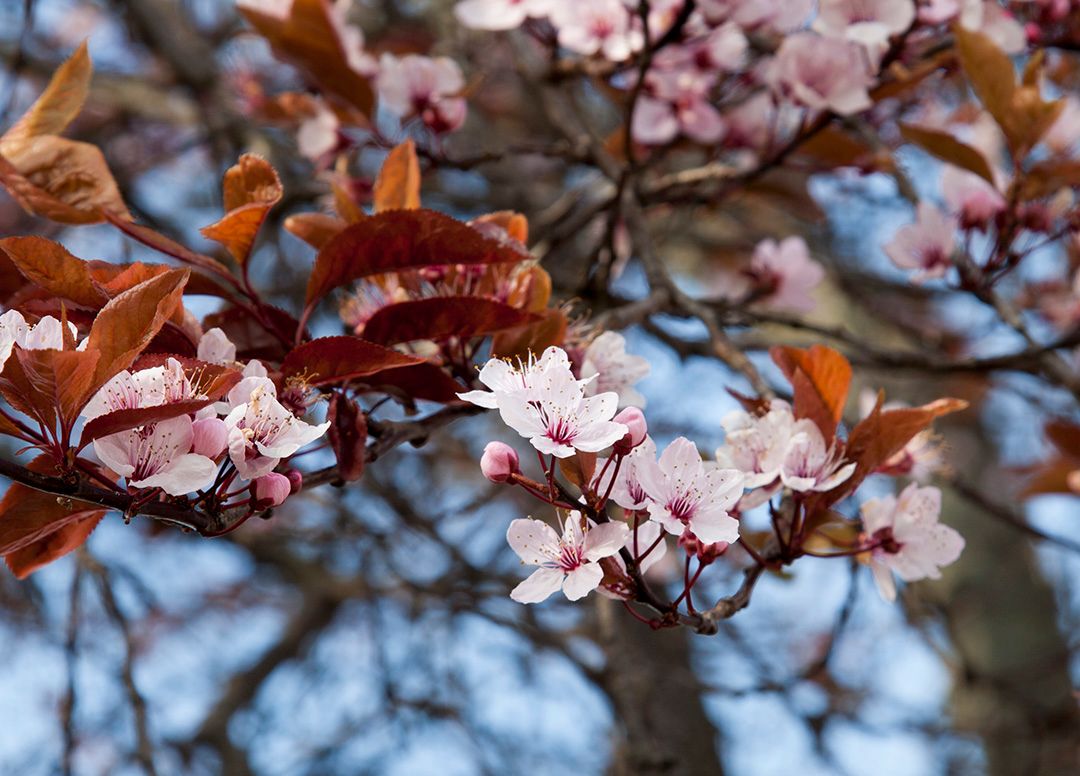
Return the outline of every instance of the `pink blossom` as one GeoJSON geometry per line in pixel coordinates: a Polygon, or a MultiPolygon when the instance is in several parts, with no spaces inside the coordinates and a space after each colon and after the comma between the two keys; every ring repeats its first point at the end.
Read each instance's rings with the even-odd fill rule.
{"type": "Polygon", "coordinates": [[[298,149],[303,156],[312,161],[318,161],[338,147],[341,140],[339,121],[335,113],[331,110],[321,100],[314,103],[315,113],[303,119],[297,132],[297,141],[298,149]]]}
{"type": "Polygon", "coordinates": [[[890,38],[909,29],[915,18],[915,4],[910,0],[820,0],[818,16],[812,28],[824,35],[846,39],[864,46],[875,70],[888,47],[890,38]]]}
{"type": "Polygon", "coordinates": [[[490,359],[480,371],[478,377],[479,381],[491,390],[477,390],[458,394],[458,398],[488,409],[497,409],[499,395],[525,391],[531,398],[547,375],[557,371],[570,371],[571,367],[568,355],[563,349],[553,346],[546,349],[539,359],[530,353],[528,360],[515,366],[505,360],[496,358],[490,359]]]}
{"type": "Polygon", "coordinates": [[[602,459],[597,462],[597,473],[593,488],[602,495],[610,490],[610,499],[626,510],[643,510],[651,501],[641,482],[640,474],[644,469],[656,466],[656,445],[650,437],[646,436],[644,440],[623,458],[621,465],[617,468],[613,465],[607,465],[607,459],[602,459]]]}
{"type": "Polygon", "coordinates": [[[518,455],[514,449],[507,444],[497,441],[493,441],[486,444],[480,463],[481,471],[488,480],[497,483],[504,483],[510,480],[512,475],[520,472],[520,464],[518,455]]]}
{"type": "Polygon", "coordinates": [[[278,402],[272,383],[268,381],[253,389],[245,402],[235,406],[224,420],[228,430],[229,455],[239,474],[245,479],[255,479],[273,470],[282,459],[295,453],[298,449],[322,436],[330,426],[329,421],[316,425],[305,423],[278,402]]]}
{"type": "Polygon", "coordinates": [[[597,525],[590,520],[582,528],[583,518],[579,512],[573,511],[566,516],[561,537],[545,522],[532,519],[519,519],[512,522],[507,533],[507,541],[524,564],[540,567],[510,593],[511,598],[520,603],[539,603],[561,588],[568,599],[575,602],[600,586],[604,573],[598,561],[617,554],[625,544],[629,531],[626,523],[612,522],[597,525]]]}
{"type": "Polygon", "coordinates": [[[255,497],[257,505],[261,507],[271,507],[280,505],[287,499],[291,492],[291,482],[283,473],[271,472],[254,480],[255,497]]]}
{"type": "Polygon", "coordinates": [[[781,468],[779,477],[785,486],[796,492],[825,492],[845,482],[854,473],[856,463],[843,463],[838,457],[835,445],[828,447],[820,430],[812,420],[800,419],[794,425],[781,468]]]}
{"type": "Polygon", "coordinates": [[[786,37],[778,50],[772,69],[771,78],[774,89],[807,107],[816,110],[829,110],[841,115],[851,115],[870,108],[872,103],[867,90],[872,83],[865,56],[860,46],[849,41],[823,37],[809,32],[801,32],[786,37]]]}
{"type": "Polygon", "coordinates": [[[807,313],[816,306],[811,293],[826,276],[822,266],[811,258],[805,241],[799,236],[785,238],[780,243],[768,238],[757,245],[751,261],[750,273],[759,288],[765,290],[761,302],[768,307],[807,313]]]}
{"type": "Polygon", "coordinates": [[[766,27],[782,32],[788,32],[803,26],[813,7],[813,0],[698,0],[698,7],[705,18],[711,23],[730,21],[745,29],[752,29],[766,27]]]}
{"type": "Polygon", "coordinates": [[[229,339],[222,329],[214,327],[208,330],[200,338],[197,348],[197,356],[199,360],[214,364],[230,365],[236,362],[237,347],[229,339]]]}
{"type": "Polygon", "coordinates": [[[739,523],[728,511],[735,506],[742,494],[744,477],[740,471],[733,469],[706,468],[695,445],[683,436],[669,444],[656,464],[650,464],[646,459],[636,473],[642,487],[651,501],[647,506],[651,519],[656,520],[670,533],[679,535],[689,530],[706,543],[724,541],[733,542],[738,539],[739,523]]]}
{"type": "Polygon", "coordinates": [[[951,257],[955,248],[956,222],[929,202],[921,201],[918,206],[916,222],[900,228],[890,242],[884,246],[884,251],[899,268],[917,270],[917,279],[942,277],[951,265],[951,257]]]}
{"type": "Polygon", "coordinates": [[[722,115],[708,102],[708,93],[716,79],[713,73],[693,70],[671,71],[653,71],[646,76],[647,93],[641,96],[635,108],[632,127],[633,140],[643,144],[658,145],[668,143],[681,133],[700,144],[711,144],[719,141],[726,131],[722,115]]]}
{"type": "MultiPolygon", "coordinates": [[[[28,324],[20,312],[12,309],[0,315],[0,370],[10,357],[15,344],[26,350],[62,350],[64,346],[63,331],[61,321],[51,316],[44,316],[36,324],[28,324]]],[[[77,331],[74,326],[69,323],[73,338],[77,331]]]]}
{"type": "Polygon", "coordinates": [[[919,487],[915,482],[905,488],[898,498],[891,495],[867,501],[863,504],[861,513],[866,534],[870,539],[880,544],[872,551],[871,566],[875,580],[883,597],[890,601],[895,600],[896,590],[892,575],[894,573],[907,583],[927,578],[940,579],[940,568],[957,560],[965,544],[960,534],[953,529],[940,523],[941,492],[935,487],[919,487]]]}
{"type": "Polygon", "coordinates": [[[586,4],[564,0],[553,5],[549,13],[550,19],[558,31],[559,44],[572,52],[586,56],[598,55],[612,62],[624,61],[641,48],[644,42],[644,36],[634,15],[621,0],[589,0],[586,4]]]}
{"type": "Polygon", "coordinates": [[[131,488],[160,488],[170,495],[178,496],[209,487],[217,473],[217,464],[207,457],[191,452],[193,439],[192,420],[186,415],[93,440],[94,448],[101,461],[120,476],[126,478],[131,488]]]}
{"type": "Polygon", "coordinates": [[[498,408],[503,421],[531,443],[540,452],[562,458],[574,456],[576,451],[599,452],[620,440],[628,431],[624,425],[612,421],[618,405],[618,397],[612,391],[585,398],[583,387],[570,371],[559,369],[546,374],[533,392],[520,392],[497,394],[498,408]]]}
{"type": "Polygon", "coordinates": [[[377,80],[381,104],[390,112],[404,121],[417,115],[432,131],[441,133],[455,130],[465,122],[466,101],[459,96],[465,85],[464,78],[458,65],[451,59],[444,57],[433,58],[412,54],[399,58],[391,54],[383,54],[380,60],[380,71],[377,80]]]}
{"type": "Polygon", "coordinates": [[[625,347],[625,338],[617,332],[607,331],[595,338],[586,349],[580,373],[585,383],[585,395],[590,396],[610,391],[617,395],[619,406],[630,406],[643,407],[646,402],[645,397],[634,388],[635,384],[650,373],[650,364],[645,358],[627,353],[625,347]]]}
{"type": "Polygon", "coordinates": [[[718,464],[723,467],[738,469],[744,473],[744,488],[752,489],[770,485],[779,478],[795,428],[795,420],[790,405],[778,400],[772,402],[769,411],[763,415],[754,415],[742,410],[731,412],[721,420],[725,433],[725,443],[715,453],[718,464]]]}
{"type": "Polygon", "coordinates": [[[454,10],[459,21],[465,26],[473,29],[494,31],[516,29],[528,18],[542,18],[546,16],[552,4],[551,0],[464,0],[456,5],[454,10]]]}
{"type": "Polygon", "coordinates": [[[643,443],[647,437],[647,421],[641,410],[632,406],[621,410],[614,418],[614,422],[623,424],[628,430],[626,435],[614,445],[614,453],[624,455],[643,443]]]}
{"type": "Polygon", "coordinates": [[[197,454],[214,460],[225,450],[228,440],[228,428],[222,419],[215,417],[207,417],[193,421],[193,432],[192,451],[197,454]]]}
{"type": "Polygon", "coordinates": [[[952,165],[945,165],[942,177],[942,191],[944,200],[949,212],[957,217],[962,228],[975,228],[984,229],[995,217],[1006,209],[1007,205],[1005,198],[996,188],[980,176],[952,165]]]}
{"type": "Polygon", "coordinates": [[[1021,53],[1026,48],[1027,38],[1023,26],[995,0],[964,0],[960,20],[961,25],[965,28],[983,33],[1007,54],[1013,55],[1021,53]]]}

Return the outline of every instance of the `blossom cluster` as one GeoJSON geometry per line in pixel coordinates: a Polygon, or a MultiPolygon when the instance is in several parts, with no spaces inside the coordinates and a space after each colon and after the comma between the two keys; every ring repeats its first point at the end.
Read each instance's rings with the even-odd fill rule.
{"type": "MultiPolygon", "coordinates": [[[[626,353],[623,336],[607,331],[589,346],[577,364],[563,348],[550,347],[541,355],[516,364],[493,358],[480,371],[479,380],[487,389],[461,393],[461,399],[498,412],[504,424],[529,441],[538,454],[547,482],[526,477],[516,450],[500,440],[486,445],[480,469],[490,481],[518,486],[562,512],[560,531],[539,519],[517,519],[510,524],[508,542],[524,564],[540,567],[510,595],[522,603],[539,602],[561,588],[570,600],[578,600],[593,590],[625,600],[632,597],[633,581],[627,578],[628,562],[642,574],[666,553],[664,535],[671,536],[702,569],[739,541],[746,512],[779,497],[802,502],[840,487],[855,473],[856,463],[844,459],[835,440],[827,440],[814,420],[797,416],[789,403],[775,399],[752,410],[735,410],[721,421],[726,439],[711,461],[703,460],[696,444],[684,437],[676,438],[659,453],[640,408],[628,406],[627,397],[639,398],[632,384],[648,373],[647,361],[626,353]],[[556,479],[557,459],[583,465],[576,498],[556,479]],[[621,507],[622,516],[608,514],[609,503],[621,507]]],[[[956,559],[964,543],[955,531],[939,523],[940,492],[914,482],[899,496],[866,500],[862,511],[863,533],[843,555],[860,555],[871,564],[884,596],[895,597],[889,569],[906,581],[938,576],[938,569],[956,559]]],[[[935,444],[919,435],[878,469],[890,475],[926,475],[938,462],[935,444]]],[[[688,564],[686,596],[691,586],[688,564]]]]}
{"type": "MultiPolygon", "coordinates": [[[[325,434],[330,423],[310,424],[301,418],[307,409],[303,401],[292,400],[287,408],[282,402],[276,386],[261,362],[253,359],[243,366],[242,379],[230,389],[225,400],[208,404],[197,411],[157,420],[134,428],[94,439],[93,446],[98,458],[133,490],[160,489],[173,497],[216,489],[234,496],[249,490],[253,493],[252,506],[264,508],[281,504],[295,488],[287,474],[274,471],[282,461],[325,434]]],[[[118,373],[94,395],[81,413],[88,422],[114,412],[190,402],[208,398],[201,390],[198,368],[190,373],[178,359],[168,358],[163,365],[118,373]]],[[[236,366],[236,348],[219,328],[207,330],[198,343],[198,357],[202,363],[236,366]]]]}
{"type": "MultiPolygon", "coordinates": [[[[456,7],[457,17],[466,27],[497,32],[520,27],[530,20],[551,26],[557,45],[571,55],[602,58],[618,65],[643,52],[646,44],[661,41],[645,73],[631,128],[634,139],[644,145],[663,145],[681,137],[700,144],[763,142],[766,134],[798,113],[832,112],[847,116],[871,108],[870,91],[891,47],[910,35],[954,21],[989,35],[1013,53],[1025,45],[1024,28],[990,0],[937,0],[917,6],[915,0],[822,0],[818,5],[806,0],[705,0],[689,6],[682,0],[651,2],[645,19],[634,0],[597,0],[584,5],[566,0],[462,0],[456,7]],[[750,37],[758,41],[754,55],[750,56],[750,37]]],[[[636,79],[617,75],[612,82],[627,89],[637,89],[636,79]]]]}

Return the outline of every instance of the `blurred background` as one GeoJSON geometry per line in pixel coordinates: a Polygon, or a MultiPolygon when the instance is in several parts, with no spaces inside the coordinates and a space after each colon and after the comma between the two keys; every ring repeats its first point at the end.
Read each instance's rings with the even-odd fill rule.
{"type": "MultiPolygon", "coordinates": [[[[965,534],[968,549],[942,581],[909,586],[895,605],[880,600],[866,568],[852,561],[804,558],[789,573],[765,575],[750,606],[709,638],[680,630],[653,632],[602,597],[523,608],[507,598],[522,573],[504,538],[508,522],[538,507],[480,478],[477,461],[486,440],[521,442],[487,416],[460,420],[417,449],[401,449],[367,469],[360,487],[313,489],[287,501],[271,518],[212,541],[109,514],[83,549],[20,582],[0,573],[0,774],[599,774],[876,775],[1076,773],[1080,728],[1075,686],[1080,670],[1080,544],[1075,496],[1044,496],[1020,502],[1021,469],[1048,457],[1044,419],[1075,414],[1075,397],[1025,370],[926,370],[839,343],[855,363],[858,385],[915,404],[947,394],[967,398],[974,408],[940,426],[948,463],[944,520],[965,534]]],[[[196,231],[219,218],[221,173],[245,150],[266,155],[282,175],[286,193],[253,263],[256,284],[282,306],[295,308],[314,252],[279,226],[285,215],[325,208],[329,172],[298,154],[294,127],[276,125],[257,109],[265,94],[303,86],[224,0],[8,0],[0,3],[0,128],[11,125],[77,43],[88,37],[95,70],[91,99],[69,134],[102,147],[127,203],[140,219],[200,250],[214,250],[196,231]]],[[[719,204],[673,206],[651,222],[665,262],[680,285],[691,293],[717,291],[761,238],[801,234],[829,273],[807,327],[780,313],[735,319],[729,334],[775,386],[783,383],[764,351],[770,343],[805,344],[847,330],[883,347],[993,356],[1024,345],[979,304],[933,284],[913,287],[888,264],[879,246],[912,217],[911,189],[933,197],[941,169],[927,157],[907,150],[897,157],[898,175],[797,164],[719,204]]],[[[555,280],[556,296],[601,313],[647,293],[646,277],[633,259],[601,285],[589,270],[604,244],[605,220],[585,217],[605,183],[594,169],[554,153],[499,154],[505,147],[564,148],[558,110],[576,111],[603,135],[619,125],[608,95],[586,82],[539,86],[528,76],[536,57],[513,38],[471,35],[453,23],[450,2],[359,0],[348,12],[374,49],[435,51],[458,60],[469,82],[470,116],[460,133],[425,146],[443,161],[424,181],[424,205],[463,217],[510,208],[529,216],[534,250],[555,280]]],[[[709,354],[703,322],[656,314],[626,329],[630,350],[649,358],[653,373],[640,385],[658,443],[685,434],[709,453],[722,441],[721,417],[736,406],[726,387],[752,393],[746,379],[709,354]]],[[[125,261],[148,256],[108,226],[68,228],[30,217],[0,194],[0,235],[45,234],[83,258],[125,261]]],[[[699,598],[727,596],[739,585],[742,556],[723,559],[707,575],[699,598]]],[[[350,174],[361,183],[375,174],[386,150],[372,144],[353,153],[350,174]]],[[[1052,245],[1032,265],[1035,275],[1064,261],[1052,245]]],[[[674,550],[656,584],[681,575],[674,550]]],[[[402,128],[388,120],[380,134],[401,140],[402,128]]],[[[869,483],[865,495],[884,494],[892,482],[869,483]]],[[[341,325],[328,317],[315,327],[333,334],[341,325]]]]}

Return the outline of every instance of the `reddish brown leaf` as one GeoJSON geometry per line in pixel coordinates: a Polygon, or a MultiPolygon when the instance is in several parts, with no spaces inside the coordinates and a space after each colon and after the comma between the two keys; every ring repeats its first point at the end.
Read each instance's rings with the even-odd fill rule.
{"type": "Polygon", "coordinates": [[[189,269],[175,269],[148,280],[120,294],[103,307],[96,318],[89,334],[87,350],[101,352],[89,393],[86,397],[120,371],[127,369],[154,338],[181,303],[183,291],[190,273],[189,269]]]}
{"type": "Polygon", "coordinates": [[[11,152],[0,157],[0,183],[26,211],[62,223],[77,224],[101,222],[108,212],[121,219],[131,218],[115,181],[100,150],[93,145],[50,135],[30,139],[11,152]]]}
{"type": "Polygon", "coordinates": [[[986,34],[955,25],[954,30],[957,52],[963,69],[980,100],[1002,130],[1015,159],[1022,160],[1057,119],[1064,107],[1064,100],[1044,101],[1036,84],[1018,84],[1012,61],[1006,53],[986,34]]]}
{"type": "Polygon", "coordinates": [[[25,237],[12,237],[0,240],[0,248],[14,264],[26,279],[53,295],[90,307],[99,307],[107,301],[108,295],[93,278],[89,263],[72,255],[60,244],[41,237],[29,236],[25,237]]]}
{"type": "Polygon", "coordinates": [[[88,94],[92,72],[92,68],[85,40],[68,59],[54,73],[47,87],[30,108],[0,139],[0,154],[9,155],[33,138],[45,135],[59,135],[80,112],[88,94]]]}
{"type": "Polygon", "coordinates": [[[270,43],[276,52],[302,70],[321,87],[345,103],[356,108],[368,117],[373,113],[374,97],[369,80],[351,68],[329,0],[293,0],[287,15],[283,18],[245,6],[238,7],[242,14],[270,43]]]}
{"type": "Polygon", "coordinates": [[[900,124],[900,133],[906,141],[914,144],[941,160],[969,171],[981,177],[991,185],[996,187],[992,168],[980,151],[962,142],[949,133],[936,129],[905,124],[900,124]]]}
{"type": "Polygon", "coordinates": [[[383,307],[370,317],[363,329],[363,338],[383,344],[395,344],[420,340],[442,341],[452,337],[469,338],[512,329],[539,320],[538,316],[514,308],[502,303],[480,297],[446,296],[402,302],[383,307]]]}
{"type": "Polygon", "coordinates": [[[526,358],[530,353],[541,354],[547,347],[562,345],[565,341],[567,322],[565,314],[560,309],[549,309],[539,313],[540,319],[530,324],[498,333],[492,339],[492,355],[505,358],[526,358]]]}
{"type": "Polygon", "coordinates": [[[289,232],[318,250],[323,248],[334,237],[345,229],[349,225],[346,221],[338,217],[320,213],[304,213],[290,216],[284,220],[284,228],[289,232]]]}
{"type": "Polygon", "coordinates": [[[829,494],[846,494],[854,491],[863,480],[904,448],[915,435],[929,427],[936,418],[965,409],[969,404],[961,399],[944,398],[919,407],[882,410],[882,400],[880,396],[878,402],[873,411],[852,429],[847,442],[845,457],[857,465],[852,477],[829,494]]]}
{"type": "Polygon", "coordinates": [[[335,392],[331,397],[328,409],[327,419],[330,423],[328,438],[337,459],[340,480],[347,482],[359,480],[362,475],[366,459],[367,419],[357,404],[342,394],[335,392]]]}
{"type": "MultiPolygon", "coordinates": [[[[42,492],[18,483],[11,483],[0,502],[0,556],[14,553],[46,538],[70,524],[87,519],[100,517],[105,511],[99,506],[42,492]]],[[[51,476],[59,474],[52,459],[46,456],[39,456],[27,465],[28,470],[51,476]]]]}
{"type": "Polygon", "coordinates": [[[421,173],[414,142],[410,139],[392,149],[385,161],[374,184],[374,209],[376,213],[389,210],[402,209],[418,209],[421,205],[420,189],[421,185],[421,173]]]}
{"type": "Polygon", "coordinates": [[[171,256],[183,262],[217,274],[228,274],[228,269],[222,264],[212,257],[197,253],[148,227],[106,213],[105,217],[112,225],[139,242],[166,255],[171,256]]]}
{"type": "MultiPolygon", "coordinates": [[[[83,351],[26,350],[17,349],[14,355],[32,392],[24,398],[35,406],[41,416],[51,425],[53,416],[58,412],[65,428],[71,428],[89,395],[100,356],[99,352],[89,347],[83,351]]],[[[4,375],[9,374],[5,365],[4,375]]]]}
{"type": "Polygon", "coordinates": [[[24,579],[34,572],[82,546],[104,516],[106,510],[102,510],[65,523],[56,531],[16,551],[4,555],[5,562],[16,578],[20,580],[24,579]]]}
{"type": "Polygon", "coordinates": [[[794,414],[800,418],[809,418],[819,427],[827,442],[832,440],[844,410],[852,374],[850,363],[838,352],[822,345],[815,345],[808,349],[788,347],[773,347],[769,353],[792,385],[794,392],[794,414]]]}
{"type": "Polygon", "coordinates": [[[241,265],[247,261],[255,241],[257,234],[270,210],[282,197],[283,189],[276,171],[265,159],[253,154],[244,154],[237,163],[226,172],[223,187],[223,198],[226,214],[221,220],[200,230],[203,235],[224,245],[241,265]]]}
{"type": "Polygon", "coordinates": [[[319,251],[308,285],[305,303],[309,307],[324,297],[333,289],[373,274],[445,264],[487,264],[524,261],[529,257],[513,247],[485,237],[468,225],[435,211],[420,209],[389,211],[380,213],[348,227],[333,238],[319,251]]]}
{"type": "Polygon", "coordinates": [[[506,210],[482,215],[473,220],[471,224],[492,224],[502,229],[511,238],[524,246],[528,243],[529,226],[527,218],[518,212],[506,210]]]}
{"type": "Polygon", "coordinates": [[[1073,189],[1080,188],[1080,160],[1057,159],[1034,163],[1018,180],[1019,194],[1025,200],[1034,200],[1052,196],[1063,189],[1073,189]]]}
{"type": "Polygon", "coordinates": [[[1068,456],[1075,458],[1080,462],[1080,426],[1067,421],[1058,419],[1048,422],[1045,427],[1045,434],[1057,449],[1068,456]]]}
{"type": "Polygon", "coordinates": [[[423,363],[423,359],[405,354],[353,336],[336,336],[316,339],[301,345],[289,353],[281,364],[281,371],[285,376],[304,375],[309,383],[316,386],[340,383],[375,374],[384,370],[423,363]]]}
{"type": "Polygon", "coordinates": [[[457,401],[457,393],[465,391],[469,389],[453,379],[442,369],[433,363],[424,363],[386,370],[366,378],[364,382],[375,391],[387,393],[409,403],[415,400],[424,400],[439,403],[449,403],[457,401]]]}

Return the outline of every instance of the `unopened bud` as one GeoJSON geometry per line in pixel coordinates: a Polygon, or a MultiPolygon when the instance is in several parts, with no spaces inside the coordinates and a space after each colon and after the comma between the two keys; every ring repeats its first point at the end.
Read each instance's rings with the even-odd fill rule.
{"type": "Polygon", "coordinates": [[[290,469],[285,474],[289,481],[290,485],[290,494],[294,495],[302,490],[303,486],[303,473],[294,469],[290,469]]]}
{"type": "Polygon", "coordinates": [[[283,474],[272,472],[254,480],[254,486],[256,501],[259,507],[270,507],[279,505],[284,502],[291,492],[291,486],[290,479],[283,474]]]}
{"type": "Polygon", "coordinates": [[[628,430],[626,435],[613,445],[613,449],[616,454],[625,455],[642,443],[646,438],[648,429],[646,420],[641,410],[635,407],[628,407],[617,414],[613,420],[626,426],[628,430]]]}
{"type": "Polygon", "coordinates": [[[221,418],[204,418],[195,421],[192,425],[192,453],[212,459],[216,459],[224,450],[227,444],[228,432],[226,425],[221,418]]]}
{"type": "Polygon", "coordinates": [[[493,441],[486,445],[480,464],[484,476],[492,482],[503,483],[508,482],[512,475],[520,472],[519,459],[517,453],[513,448],[503,442],[493,441]]]}

